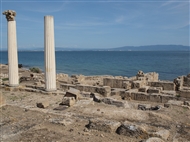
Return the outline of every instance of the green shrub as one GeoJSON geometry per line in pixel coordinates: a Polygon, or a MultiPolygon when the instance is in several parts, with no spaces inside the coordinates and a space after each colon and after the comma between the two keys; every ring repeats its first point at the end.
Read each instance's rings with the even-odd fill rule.
{"type": "Polygon", "coordinates": [[[36,73],[41,73],[41,70],[40,69],[36,67],[31,67],[33,68],[29,68],[30,71],[36,73]]]}
{"type": "Polygon", "coordinates": [[[9,80],[9,78],[4,78],[1,80],[5,81],[9,80]]]}

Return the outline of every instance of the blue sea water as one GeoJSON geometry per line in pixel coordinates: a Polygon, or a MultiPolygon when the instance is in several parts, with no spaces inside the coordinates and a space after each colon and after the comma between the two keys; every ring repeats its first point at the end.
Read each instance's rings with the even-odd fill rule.
{"type": "MultiPolygon", "coordinates": [[[[155,72],[159,73],[159,80],[172,80],[177,77],[183,75],[187,75],[190,71],[190,52],[164,51],[121,51],[123,52],[117,51],[56,51],[56,73],[65,73],[70,75],[74,74],[93,75],[103,75],[124,76],[128,76],[126,77],[135,76],[139,70],[146,72],[155,72]]],[[[22,64],[25,68],[34,67],[38,67],[44,70],[44,52],[40,51],[41,52],[29,51],[22,51],[18,52],[19,63],[22,64]]],[[[0,62],[7,64],[7,52],[0,52],[0,62]]]]}

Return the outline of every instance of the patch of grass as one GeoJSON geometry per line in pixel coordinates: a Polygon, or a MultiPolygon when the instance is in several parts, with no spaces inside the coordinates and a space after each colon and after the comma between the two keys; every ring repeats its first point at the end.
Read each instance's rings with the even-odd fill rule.
{"type": "Polygon", "coordinates": [[[10,79],[8,78],[3,78],[2,81],[6,81],[10,79]]]}
{"type": "Polygon", "coordinates": [[[30,71],[34,73],[41,73],[41,70],[40,69],[36,67],[31,67],[33,68],[29,68],[30,71]]]}

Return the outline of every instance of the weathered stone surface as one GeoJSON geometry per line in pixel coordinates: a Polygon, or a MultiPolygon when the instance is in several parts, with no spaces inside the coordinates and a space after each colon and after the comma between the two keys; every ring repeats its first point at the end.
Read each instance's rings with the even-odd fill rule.
{"type": "Polygon", "coordinates": [[[103,85],[106,86],[110,86],[112,88],[123,88],[124,87],[123,82],[126,80],[122,79],[118,79],[114,78],[115,79],[111,78],[104,78],[103,81],[103,85]]]}
{"type": "Polygon", "coordinates": [[[164,103],[169,102],[167,101],[171,100],[175,99],[175,97],[168,95],[161,95],[161,102],[164,103]]]}
{"type": "Polygon", "coordinates": [[[77,85],[69,84],[60,83],[59,86],[59,88],[65,91],[68,91],[70,87],[75,88],[76,86],[77,85]]]}
{"type": "Polygon", "coordinates": [[[148,82],[148,85],[152,87],[162,87],[164,91],[165,90],[175,90],[175,84],[173,82],[167,81],[159,81],[157,82],[148,82]]]}
{"type": "Polygon", "coordinates": [[[143,128],[134,124],[132,124],[126,121],[126,122],[119,127],[116,132],[117,133],[120,135],[124,135],[130,137],[134,137],[144,139],[148,138],[148,132],[143,128]]]}
{"type": "Polygon", "coordinates": [[[156,88],[152,87],[150,87],[147,91],[147,93],[160,93],[160,90],[156,88]]]}
{"type": "Polygon", "coordinates": [[[118,95],[118,96],[123,92],[125,92],[125,89],[121,89],[116,88],[112,89],[111,94],[111,96],[118,95]]]}
{"type": "Polygon", "coordinates": [[[150,137],[152,138],[148,138],[145,142],[165,142],[161,139],[156,137],[150,137]]]}
{"type": "Polygon", "coordinates": [[[7,21],[14,21],[15,20],[16,12],[12,10],[7,10],[3,12],[3,15],[7,15],[6,16],[7,21]]]}
{"type": "Polygon", "coordinates": [[[169,139],[170,133],[168,130],[160,130],[157,132],[153,133],[153,136],[157,137],[162,138],[162,139],[167,141],[168,137],[169,139]]]}
{"type": "Polygon", "coordinates": [[[101,102],[104,102],[105,104],[114,105],[118,107],[130,108],[129,104],[125,101],[121,101],[111,98],[106,97],[106,98],[101,99],[101,102]]]}
{"type": "Polygon", "coordinates": [[[184,105],[190,106],[190,101],[184,101],[184,105]]]}
{"type": "Polygon", "coordinates": [[[183,90],[179,90],[179,96],[181,97],[190,98],[190,90],[185,90],[181,89],[183,90]]]}
{"type": "Polygon", "coordinates": [[[117,128],[122,124],[120,122],[108,120],[105,120],[98,118],[94,119],[90,119],[89,121],[89,124],[87,126],[88,129],[92,129],[100,131],[109,132],[109,133],[114,132],[118,129],[117,128]]]}
{"type": "Polygon", "coordinates": [[[53,118],[48,120],[50,121],[48,122],[55,124],[59,124],[65,126],[66,126],[70,125],[74,123],[74,119],[68,118],[53,118]]]}
{"type": "Polygon", "coordinates": [[[161,95],[162,94],[152,93],[154,94],[150,94],[150,100],[148,101],[155,102],[162,102],[161,95]]]}
{"type": "Polygon", "coordinates": [[[37,102],[36,105],[38,108],[45,108],[49,106],[49,102],[48,101],[45,101],[41,102],[37,102]]]}
{"type": "Polygon", "coordinates": [[[135,100],[135,95],[134,94],[138,92],[138,89],[133,89],[123,92],[122,91],[120,95],[123,100],[132,100],[130,99],[135,100]]]}
{"type": "Polygon", "coordinates": [[[132,89],[136,89],[141,88],[145,85],[145,82],[142,80],[136,80],[138,81],[133,81],[132,84],[132,89]]]}
{"type": "Polygon", "coordinates": [[[76,102],[75,97],[64,97],[61,104],[59,105],[65,105],[70,107],[74,105],[76,102]]]}
{"type": "Polygon", "coordinates": [[[134,99],[136,100],[143,101],[148,101],[150,99],[150,95],[146,93],[140,92],[136,92],[138,93],[132,93],[130,94],[134,95],[134,99]]]}
{"type": "Polygon", "coordinates": [[[6,100],[2,93],[0,91],[0,107],[4,106],[5,104],[6,106],[6,100]]]}
{"type": "Polygon", "coordinates": [[[139,92],[145,92],[146,93],[149,88],[149,86],[145,86],[143,87],[138,89],[139,92]]]}
{"type": "Polygon", "coordinates": [[[185,76],[184,75],[183,86],[188,87],[190,87],[190,79],[189,75],[185,76]]]}
{"type": "Polygon", "coordinates": [[[74,97],[76,101],[77,101],[81,94],[80,95],[80,91],[74,88],[72,88],[70,87],[68,91],[66,93],[64,97],[74,97]]]}
{"type": "Polygon", "coordinates": [[[93,101],[97,102],[101,102],[102,96],[101,98],[100,94],[96,93],[91,93],[91,95],[93,99],[93,101]]]}

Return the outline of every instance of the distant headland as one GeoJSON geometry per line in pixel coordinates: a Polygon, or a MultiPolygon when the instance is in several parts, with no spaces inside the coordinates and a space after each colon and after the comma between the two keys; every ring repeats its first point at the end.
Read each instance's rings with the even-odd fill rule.
{"type": "MultiPolygon", "coordinates": [[[[55,47],[55,50],[58,51],[190,51],[190,46],[178,45],[145,45],[143,46],[127,46],[112,48],[72,48],[66,47],[68,48],[62,47],[55,47]]],[[[42,51],[45,49],[42,47],[30,47],[26,48],[18,48],[18,51],[42,51]]],[[[2,48],[1,51],[7,51],[7,49],[6,48],[2,48]]]]}

